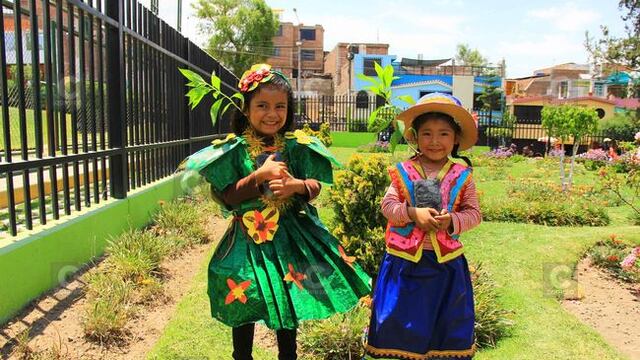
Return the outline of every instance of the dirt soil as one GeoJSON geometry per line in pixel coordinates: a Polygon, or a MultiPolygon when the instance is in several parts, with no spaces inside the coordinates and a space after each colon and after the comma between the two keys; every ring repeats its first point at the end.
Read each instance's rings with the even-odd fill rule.
{"type": "Polygon", "coordinates": [[[640,331],[638,325],[640,321],[640,284],[630,285],[614,278],[605,271],[591,264],[588,258],[579,263],[576,270],[576,277],[578,285],[583,292],[584,296],[581,300],[567,300],[563,301],[563,307],[582,321],[597,330],[607,342],[631,359],[640,359],[640,331]]]}
{"type": "MultiPolygon", "coordinates": [[[[0,329],[0,358],[20,359],[29,353],[45,358],[76,359],[144,359],[146,354],[158,340],[181,298],[187,293],[193,281],[193,275],[198,272],[213,244],[209,243],[188,249],[177,257],[165,260],[162,265],[164,284],[164,296],[153,303],[142,308],[137,317],[125,325],[128,335],[125,340],[114,344],[100,344],[87,340],[84,335],[81,322],[86,302],[84,291],[85,284],[83,280],[86,273],[100,269],[100,264],[88,269],[77,275],[62,286],[44,295],[35,301],[19,315],[0,329]],[[25,334],[28,330],[29,339],[18,340],[20,334],[25,334]]],[[[219,240],[226,229],[227,221],[212,216],[209,227],[210,240],[219,240]]]]}

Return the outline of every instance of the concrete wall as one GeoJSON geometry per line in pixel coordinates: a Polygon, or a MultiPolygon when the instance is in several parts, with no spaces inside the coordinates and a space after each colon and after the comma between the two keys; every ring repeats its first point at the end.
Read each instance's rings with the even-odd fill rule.
{"type": "Polygon", "coordinates": [[[84,264],[101,255],[107,240],[131,228],[141,228],[149,223],[152,215],[159,207],[158,200],[171,201],[182,193],[178,178],[169,178],[132,191],[126,199],[118,200],[112,199],[79,213],[48,224],[14,238],[7,238],[0,240],[0,324],[5,323],[31,301],[47,291],[61,284],[84,264]]]}

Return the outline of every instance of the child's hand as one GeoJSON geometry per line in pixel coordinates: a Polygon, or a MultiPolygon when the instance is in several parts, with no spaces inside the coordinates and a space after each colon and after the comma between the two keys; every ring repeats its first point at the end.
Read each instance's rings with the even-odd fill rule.
{"type": "Polygon", "coordinates": [[[276,161],[274,159],[275,155],[273,154],[266,159],[264,163],[256,172],[257,180],[259,184],[263,183],[263,182],[281,178],[283,171],[287,171],[287,166],[284,162],[276,161]]]}
{"type": "Polygon", "coordinates": [[[452,223],[451,222],[451,216],[448,212],[447,209],[442,209],[441,213],[439,215],[435,216],[435,220],[437,220],[439,224],[439,229],[447,231],[451,230],[449,229],[452,223]]]}
{"type": "Polygon", "coordinates": [[[295,178],[285,170],[282,170],[281,177],[277,179],[269,180],[269,188],[273,193],[275,197],[285,199],[290,197],[296,194],[303,194],[307,191],[304,182],[304,181],[295,178]]]}
{"type": "Polygon", "coordinates": [[[410,217],[412,217],[418,227],[426,231],[437,231],[439,228],[439,222],[433,217],[440,214],[433,208],[410,208],[414,210],[410,212],[410,217]]]}

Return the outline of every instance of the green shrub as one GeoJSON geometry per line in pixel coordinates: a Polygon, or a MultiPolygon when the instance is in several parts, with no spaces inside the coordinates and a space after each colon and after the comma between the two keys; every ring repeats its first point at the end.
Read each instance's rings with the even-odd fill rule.
{"type": "Polygon", "coordinates": [[[365,157],[358,155],[353,155],[347,165],[347,170],[337,171],[334,178],[334,184],[330,191],[330,198],[335,213],[333,234],[339,239],[348,253],[357,257],[364,270],[371,275],[376,273],[384,247],[384,229],[386,225],[386,221],[380,210],[381,201],[390,182],[386,169],[390,164],[387,156],[375,154],[365,157]]]}
{"type": "Polygon", "coordinates": [[[390,153],[390,146],[389,142],[383,141],[377,141],[375,142],[359,146],[356,150],[357,152],[362,153],[390,153]]]}
{"type": "Polygon", "coordinates": [[[511,319],[511,312],[506,310],[500,305],[497,293],[495,292],[496,285],[486,270],[483,269],[481,264],[475,267],[470,265],[470,271],[473,285],[475,314],[475,340],[477,348],[495,347],[499,339],[508,336],[510,328],[514,325],[511,319]]]}
{"type": "Polygon", "coordinates": [[[303,322],[300,329],[299,343],[302,350],[307,356],[313,359],[331,360],[360,359],[363,355],[362,337],[365,327],[369,324],[370,312],[366,306],[359,305],[349,312],[342,314],[337,314],[325,320],[303,322]]]}
{"type": "Polygon", "coordinates": [[[321,123],[318,131],[313,130],[308,123],[304,123],[302,130],[306,133],[311,136],[317,137],[326,147],[330,147],[333,141],[331,137],[330,124],[326,122],[321,123]]]}
{"type": "Polygon", "coordinates": [[[545,201],[530,202],[519,199],[506,199],[487,201],[482,196],[480,203],[484,221],[496,221],[539,224],[550,226],[607,226],[610,222],[610,218],[603,207],[583,201],[578,203],[567,201],[563,202],[545,201]]]}
{"type": "Polygon", "coordinates": [[[630,112],[625,113],[618,113],[608,119],[601,120],[599,125],[600,129],[604,136],[617,140],[634,141],[634,136],[640,126],[640,119],[636,119],[634,115],[630,112]]]}

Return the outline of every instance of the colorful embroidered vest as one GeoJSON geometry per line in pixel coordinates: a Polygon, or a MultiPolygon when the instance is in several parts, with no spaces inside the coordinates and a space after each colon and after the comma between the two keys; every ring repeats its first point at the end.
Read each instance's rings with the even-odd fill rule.
{"type": "MultiPolygon", "coordinates": [[[[446,230],[426,232],[418,227],[412,222],[405,224],[392,224],[388,222],[385,236],[387,253],[418,263],[421,258],[424,238],[428,236],[436,254],[438,262],[443,263],[457,257],[463,253],[463,245],[458,241],[459,235],[449,235],[446,230]]],[[[447,209],[450,213],[458,210],[462,192],[466,184],[471,178],[471,169],[463,165],[448,161],[441,170],[438,176],[443,209],[447,209]]],[[[419,164],[409,160],[395,165],[389,168],[392,184],[397,190],[401,201],[407,201],[411,207],[415,205],[415,197],[413,181],[423,179],[422,170],[419,164]]]]}

